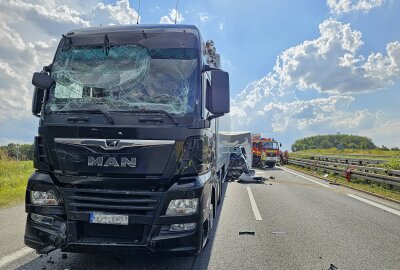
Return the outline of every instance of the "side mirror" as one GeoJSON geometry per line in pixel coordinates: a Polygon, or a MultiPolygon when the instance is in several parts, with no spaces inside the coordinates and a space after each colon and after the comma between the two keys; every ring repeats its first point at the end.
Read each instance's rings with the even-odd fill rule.
{"type": "Polygon", "coordinates": [[[209,120],[221,116],[226,113],[229,113],[230,109],[230,99],[229,78],[229,74],[221,70],[212,70],[208,72],[210,72],[211,76],[211,83],[210,87],[207,87],[206,100],[206,106],[207,110],[211,112],[213,115],[209,117],[209,120]]]}
{"type": "Polygon", "coordinates": [[[35,72],[33,75],[32,79],[32,83],[35,87],[43,89],[50,89],[54,83],[54,81],[52,77],[46,73],[44,72],[35,72]]]}
{"type": "Polygon", "coordinates": [[[32,102],[32,114],[35,116],[39,117],[40,113],[42,108],[44,95],[46,90],[42,88],[35,87],[32,102]]]}

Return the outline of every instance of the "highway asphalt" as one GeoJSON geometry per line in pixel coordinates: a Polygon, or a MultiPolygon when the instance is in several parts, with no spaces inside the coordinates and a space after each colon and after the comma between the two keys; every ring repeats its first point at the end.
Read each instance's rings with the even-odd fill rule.
{"type": "Polygon", "coordinates": [[[204,251],[195,257],[124,256],[118,257],[102,254],[74,254],[55,251],[46,256],[38,256],[31,250],[23,246],[24,225],[26,217],[23,206],[19,206],[0,210],[0,269],[67,269],[71,270],[98,269],[324,269],[400,269],[400,205],[342,187],[329,185],[321,180],[284,168],[276,168],[256,172],[270,179],[262,183],[244,183],[232,182],[225,184],[223,205],[219,209],[212,238],[204,251]]]}

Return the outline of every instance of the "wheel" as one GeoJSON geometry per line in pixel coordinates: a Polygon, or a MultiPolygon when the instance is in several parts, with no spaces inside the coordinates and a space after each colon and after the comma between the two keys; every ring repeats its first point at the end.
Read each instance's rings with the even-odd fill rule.
{"type": "Polygon", "coordinates": [[[211,232],[213,227],[214,219],[214,214],[215,216],[214,209],[214,205],[212,204],[210,204],[210,209],[209,222],[210,226],[209,229],[210,227],[209,235],[211,232]]]}
{"type": "Polygon", "coordinates": [[[268,166],[270,168],[272,168],[276,165],[273,163],[269,163],[268,166]]]}
{"type": "Polygon", "coordinates": [[[223,186],[222,181],[223,180],[219,179],[219,187],[218,191],[219,189],[219,194],[218,198],[217,205],[220,205],[222,196],[222,190],[223,186]]]}
{"type": "Polygon", "coordinates": [[[211,202],[209,212],[209,216],[207,220],[206,226],[207,227],[203,226],[202,235],[202,248],[204,249],[207,244],[209,241],[210,235],[213,227],[214,219],[214,206],[211,202]]]}

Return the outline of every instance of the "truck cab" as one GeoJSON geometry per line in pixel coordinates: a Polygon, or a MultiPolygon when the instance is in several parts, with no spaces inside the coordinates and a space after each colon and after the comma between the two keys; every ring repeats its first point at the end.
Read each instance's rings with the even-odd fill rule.
{"type": "Polygon", "coordinates": [[[252,140],[253,162],[253,166],[260,167],[266,167],[273,168],[276,164],[280,162],[280,154],[281,154],[280,150],[281,144],[273,138],[263,138],[257,134],[254,137],[254,134],[252,140]]]}
{"type": "Polygon", "coordinates": [[[226,173],[229,157],[219,152],[219,133],[229,111],[229,75],[220,69],[219,59],[212,41],[204,42],[197,27],[189,25],[128,25],[77,29],[63,34],[52,63],[33,75],[32,83],[35,87],[32,105],[32,113],[39,118],[38,134],[34,141],[34,163],[35,171],[28,181],[26,193],[26,205],[27,219],[24,243],[41,254],[59,248],[63,251],[84,252],[94,249],[129,249],[154,253],[165,252],[176,254],[194,255],[200,252],[208,241],[226,173]]]}

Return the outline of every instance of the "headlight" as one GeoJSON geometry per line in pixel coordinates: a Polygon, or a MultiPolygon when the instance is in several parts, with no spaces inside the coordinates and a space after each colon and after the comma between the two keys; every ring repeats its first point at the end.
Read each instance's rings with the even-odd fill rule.
{"type": "Polygon", "coordinates": [[[176,216],[189,215],[193,214],[197,212],[198,204],[198,198],[193,198],[195,199],[181,199],[171,200],[168,207],[166,211],[166,215],[169,216],[176,216]]]}
{"type": "Polygon", "coordinates": [[[31,200],[32,204],[39,205],[58,205],[57,199],[54,191],[52,190],[48,190],[50,191],[31,191],[31,200]]]}

